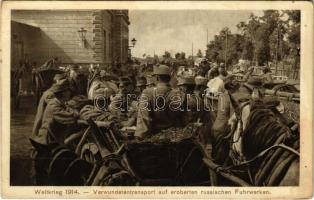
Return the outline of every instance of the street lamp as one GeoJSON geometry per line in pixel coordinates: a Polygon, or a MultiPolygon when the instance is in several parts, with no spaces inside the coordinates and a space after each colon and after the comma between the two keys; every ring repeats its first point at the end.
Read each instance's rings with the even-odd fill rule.
{"type": "Polygon", "coordinates": [[[131,48],[130,50],[131,47],[134,48],[136,44],[137,41],[134,37],[131,41],[131,44],[133,45],[129,45],[128,48],[128,59],[131,60],[131,48]]]}
{"type": "Polygon", "coordinates": [[[82,45],[85,49],[86,37],[87,29],[86,31],[83,27],[81,28],[77,31],[80,39],[80,44],[82,44],[82,45]]]}
{"type": "Polygon", "coordinates": [[[134,37],[131,41],[132,45],[128,46],[134,48],[136,44],[137,41],[134,37]]]}

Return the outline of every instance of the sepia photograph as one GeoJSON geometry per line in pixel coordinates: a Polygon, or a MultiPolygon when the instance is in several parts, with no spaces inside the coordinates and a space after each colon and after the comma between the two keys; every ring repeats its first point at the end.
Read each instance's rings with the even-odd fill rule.
{"type": "MultiPolygon", "coordinates": [[[[312,151],[301,151],[305,146],[303,137],[309,137],[306,148],[312,148],[311,129],[307,130],[302,126],[312,126],[312,121],[300,114],[301,104],[309,104],[307,109],[312,110],[312,102],[308,102],[311,91],[304,91],[303,73],[312,66],[313,54],[308,62],[309,66],[302,64],[303,49],[302,26],[308,18],[302,18],[302,9],[267,8],[250,7],[246,9],[201,9],[197,8],[181,9],[174,6],[170,9],[138,8],[123,6],[102,7],[90,9],[83,6],[79,8],[64,9],[42,8],[10,9],[8,27],[2,30],[9,30],[7,37],[10,48],[5,49],[1,45],[2,53],[10,49],[6,70],[11,74],[6,80],[8,101],[6,105],[9,129],[6,133],[8,140],[8,163],[1,162],[8,167],[8,187],[23,186],[48,186],[34,191],[33,197],[44,198],[53,196],[60,197],[83,194],[94,195],[98,198],[115,198],[114,186],[125,186],[137,190],[145,186],[162,186],[166,188],[176,188],[178,194],[196,195],[200,198],[208,197],[213,187],[220,190],[212,193],[222,195],[272,195],[268,188],[298,188],[302,179],[301,168],[313,167],[302,164],[301,156],[312,151]],[[83,192],[72,186],[103,186],[95,190],[83,192]],[[65,186],[66,190],[53,190],[51,186],[65,186]],[[201,190],[194,193],[194,189],[182,190],[198,186],[201,190]],[[240,188],[256,188],[253,193],[240,188]],[[228,193],[225,187],[237,188],[228,193]]],[[[146,191],[134,193],[125,190],[121,194],[142,194],[146,191]]]]}

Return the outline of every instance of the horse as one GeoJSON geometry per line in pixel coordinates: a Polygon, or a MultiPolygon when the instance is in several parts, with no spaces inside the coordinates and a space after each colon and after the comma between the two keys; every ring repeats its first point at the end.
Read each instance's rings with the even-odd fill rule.
{"type": "Polygon", "coordinates": [[[299,133],[285,125],[280,119],[271,109],[265,106],[258,100],[242,102],[242,103],[235,102],[231,94],[231,103],[235,111],[229,121],[231,126],[231,130],[228,135],[223,135],[216,139],[218,144],[215,151],[224,156],[224,162],[218,163],[223,166],[222,169],[234,173],[239,177],[254,186],[297,186],[299,183],[299,133]]]}

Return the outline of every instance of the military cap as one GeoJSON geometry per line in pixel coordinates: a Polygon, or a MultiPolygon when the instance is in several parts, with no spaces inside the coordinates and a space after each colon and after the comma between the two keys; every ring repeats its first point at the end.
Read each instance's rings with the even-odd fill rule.
{"type": "Polygon", "coordinates": [[[54,94],[55,93],[61,92],[66,90],[70,90],[70,82],[66,79],[65,79],[61,81],[52,85],[51,90],[54,94]]]}
{"type": "Polygon", "coordinates": [[[187,77],[180,77],[178,78],[178,82],[177,84],[178,86],[183,85],[195,85],[195,78],[191,76],[187,77]]]}
{"type": "Polygon", "coordinates": [[[171,75],[170,68],[168,66],[164,65],[161,65],[157,67],[156,65],[153,70],[153,75],[171,75]]]}
{"type": "Polygon", "coordinates": [[[64,73],[60,73],[62,74],[56,74],[53,79],[55,81],[57,81],[62,80],[67,78],[67,75],[64,73]]]}
{"type": "Polygon", "coordinates": [[[208,80],[208,79],[202,76],[196,76],[195,79],[195,83],[196,85],[200,85],[207,86],[208,80]]]}
{"type": "Polygon", "coordinates": [[[137,87],[142,86],[146,86],[147,85],[147,81],[145,77],[139,77],[136,82],[136,85],[137,87]]]}

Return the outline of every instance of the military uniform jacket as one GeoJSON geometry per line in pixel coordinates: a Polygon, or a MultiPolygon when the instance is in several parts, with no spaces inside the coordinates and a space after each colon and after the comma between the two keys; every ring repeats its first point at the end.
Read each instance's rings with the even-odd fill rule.
{"type": "Polygon", "coordinates": [[[34,137],[35,136],[38,135],[38,132],[42,124],[42,120],[45,109],[49,101],[54,98],[54,93],[49,90],[51,89],[48,89],[48,90],[44,92],[40,100],[37,108],[37,112],[35,118],[33,129],[32,133],[34,137]]]}
{"type": "MultiPolygon", "coordinates": [[[[59,130],[53,129],[55,131],[51,131],[52,129],[53,123],[55,121],[61,124],[74,124],[78,116],[77,112],[76,114],[72,109],[67,108],[65,104],[61,102],[56,98],[52,98],[49,102],[44,112],[42,121],[42,125],[40,129],[39,130],[38,135],[34,136],[32,139],[36,142],[43,145],[47,145],[53,143],[59,142],[61,141],[59,136],[64,133],[64,130],[59,130]]],[[[60,137],[65,139],[65,136],[60,137]]]]}
{"type": "Polygon", "coordinates": [[[146,136],[146,135],[155,133],[163,129],[169,128],[169,127],[173,126],[173,117],[170,109],[169,108],[169,99],[172,98],[168,96],[172,90],[169,84],[163,83],[157,83],[156,87],[144,89],[140,98],[137,119],[137,126],[135,136],[142,137],[146,136]]]}

